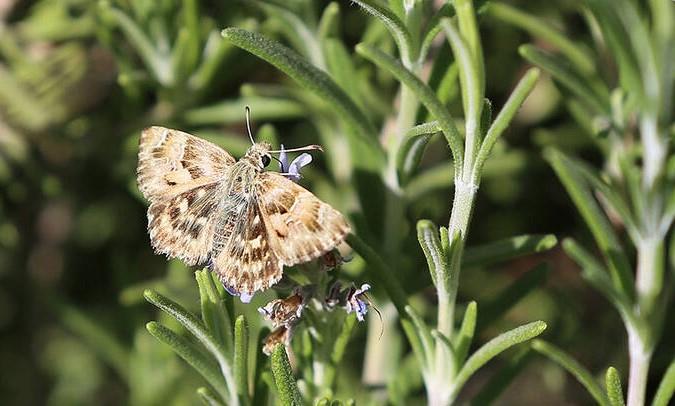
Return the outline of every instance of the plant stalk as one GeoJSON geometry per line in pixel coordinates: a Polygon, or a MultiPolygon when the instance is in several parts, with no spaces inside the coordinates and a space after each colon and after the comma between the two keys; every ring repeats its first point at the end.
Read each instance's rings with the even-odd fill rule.
{"type": "Polygon", "coordinates": [[[652,314],[657,302],[662,289],[663,279],[663,238],[652,237],[642,239],[638,242],[637,253],[636,290],[639,304],[638,311],[638,315],[642,318],[647,318],[652,314]]]}
{"type": "Polygon", "coordinates": [[[645,403],[645,396],[648,373],[652,352],[651,348],[647,348],[635,326],[627,326],[628,333],[629,349],[630,364],[627,399],[627,406],[643,406],[645,403]]]}

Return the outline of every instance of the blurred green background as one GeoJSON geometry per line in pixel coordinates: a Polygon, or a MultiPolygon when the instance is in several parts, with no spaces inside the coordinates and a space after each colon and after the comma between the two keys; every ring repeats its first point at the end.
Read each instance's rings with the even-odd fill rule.
{"type": "MultiPolygon", "coordinates": [[[[192,269],[153,254],[146,231],[146,205],[135,185],[137,144],[141,130],[151,124],[181,129],[218,143],[239,158],[246,149],[243,105],[251,105],[254,125],[264,136],[288,146],[325,142],[331,122],[289,79],[266,63],[224,42],[219,30],[232,25],[258,31],[297,47],[284,25],[290,22],[269,16],[266,8],[252,1],[0,0],[0,405],[140,404],[198,404],[194,389],[202,384],[199,376],[145,331],[145,322],[154,318],[176,327],[142,299],[143,288],[153,286],[193,310],[199,309],[192,269]],[[140,38],[139,27],[147,34],[148,42],[140,38]],[[185,27],[198,27],[196,37],[185,27]]],[[[470,245],[519,234],[550,233],[563,237],[571,235],[592,247],[592,239],[556,177],[541,155],[542,146],[555,145],[599,166],[603,161],[594,138],[573,120],[552,80],[544,74],[486,168],[472,225],[470,245]]],[[[558,249],[488,269],[472,269],[462,273],[459,302],[486,299],[543,259],[552,266],[545,283],[506,315],[505,324],[541,319],[550,325],[545,335],[577,357],[590,371],[601,371],[608,363],[626,371],[625,334],[620,319],[604,300],[581,281],[576,266],[558,249]]],[[[529,41],[546,48],[547,44],[488,14],[479,16],[487,71],[487,96],[498,109],[528,65],[517,53],[518,46],[529,41]]],[[[552,363],[536,356],[500,399],[501,404],[583,404],[590,401],[579,384],[552,363]]],[[[516,1],[510,3],[563,30],[570,39],[587,42],[591,37],[575,0],[543,2],[516,1]]],[[[373,66],[355,56],[358,77],[368,77],[371,88],[361,99],[370,118],[380,129],[395,112],[396,80],[385,74],[373,75],[373,66]]],[[[348,1],[340,2],[340,35],[349,49],[366,37],[393,51],[393,45],[379,25],[348,1]]],[[[317,155],[303,183],[318,195],[346,211],[350,206],[339,198],[340,163],[317,155]]],[[[418,196],[407,214],[410,219],[429,218],[440,224],[448,222],[452,185],[441,183],[418,196]]],[[[360,380],[367,327],[360,323],[353,335],[341,374],[346,382],[360,380]]],[[[434,299],[420,248],[411,236],[409,259],[420,272],[408,275],[419,302],[430,306],[434,299]]],[[[675,349],[673,340],[658,346],[651,373],[661,377],[675,349]]],[[[439,136],[426,153],[421,168],[433,168],[449,159],[439,136]]],[[[482,369],[463,392],[469,398],[504,360],[482,369]]],[[[237,308],[257,320],[256,307],[265,302],[260,297],[251,305],[237,308]]],[[[328,1],[297,2],[320,14],[328,1]]],[[[422,398],[424,391],[421,381],[410,382],[412,395],[422,398]]],[[[499,322],[482,333],[489,338],[502,329],[499,322]]],[[[663,331],[675,328],[672,311],[663,331]]],[[[356,264],[354,279],[364,280],[356,264]]]]}

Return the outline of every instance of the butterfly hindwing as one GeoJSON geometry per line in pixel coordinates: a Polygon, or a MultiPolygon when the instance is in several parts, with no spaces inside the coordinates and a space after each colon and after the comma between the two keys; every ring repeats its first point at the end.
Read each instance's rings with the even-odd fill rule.
{"type": "Polygon", "coordinates": [[[341,243],[350,231],[350,227],[343,216],[329,205],[323,202],[301,186],[277,173],[271,172],[264,172],[257,177],[257,185],[258,203],[267,227],[271,247],[283,264],[288,266],[312,260],[331,250],[341,243]]]}
{"type": "Polygon", "coordinates": [[[219,183],[213,182],[194,187],[183,192],[152,203],[148,210],[148,229],[152,245],[158,253],[162,253],[170,257],[177,257],[189,265],[194,265],[206,262],[212,250],[217,223],[217,218],[214,214],[218,212],[219,199],[218,194],[219,183]]]}
{"type": "Polygon", "coordinates": [[[261,213],[252,195],[241,205],[239,210],[234,209],[228,210],[223,226],[225,229],[218,233],[226,236],[219,251],[213,258],[210,266],[212,271],[216,272],[225,286],[235,292],[251,294],[257,291],[266,289],[274,284],[282,277],[283,265],[276,256],[274,251],[270,248],[268,231],[265,226],[261,213]]]}

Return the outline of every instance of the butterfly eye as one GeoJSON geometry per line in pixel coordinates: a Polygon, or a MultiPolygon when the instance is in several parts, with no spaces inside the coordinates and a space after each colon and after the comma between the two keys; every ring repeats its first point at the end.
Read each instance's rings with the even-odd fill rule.
{"type": "Polygon", "coordinates": [[[263,167],[267,167],[270,164],[271,160],[270,156],[266,155],[263,155],[262,158],[262,163],[263,167]]]}

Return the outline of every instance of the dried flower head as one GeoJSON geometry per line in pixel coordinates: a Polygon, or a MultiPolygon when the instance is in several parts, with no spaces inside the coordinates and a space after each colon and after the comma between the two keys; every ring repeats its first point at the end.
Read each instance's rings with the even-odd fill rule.
{"type": "Polygon", "coordinates": [[[284,325],[290,326],[298,322],[302,314],[305,304],[305,299],[298,289],[294,294],[284,299],[277,299],[268,303],[263,307],[258,308],[259,313],[269,320],[275,328],[284,325]]]}
{"type": "Polygon", "coordinates": [[[283,325],[270,332],[264,341],[263,347],[262,349],[265,354],[269,356],[275,348],[277,344],[283,344],[286,346],[290,344],[290,340],[292,336],[292,328],[285,325],[283,325]]]}

